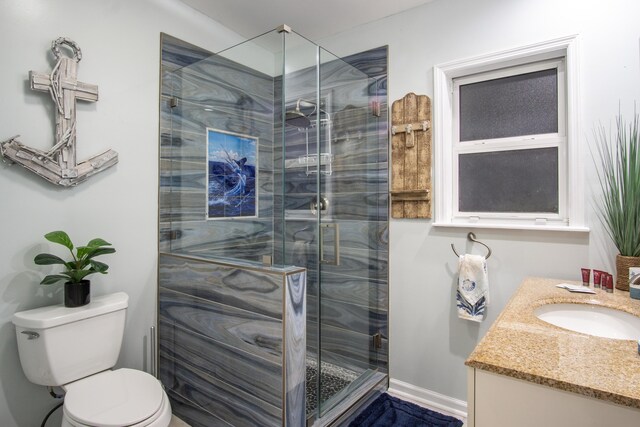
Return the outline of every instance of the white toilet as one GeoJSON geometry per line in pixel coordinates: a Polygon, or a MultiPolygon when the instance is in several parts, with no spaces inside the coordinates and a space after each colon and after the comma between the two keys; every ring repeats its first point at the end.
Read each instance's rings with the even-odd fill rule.
{"type": "Polygon", "coordinates": [[[128,303],[128,295],[122,292],[112,294],[96,297],[87,305],[75,308],[67,308],[62,305],[50,306],[16,313],[13,318],[16,330],[20,359],[24,373],[32,383],[48,386],[61,386],[65,391],[62,427],[121,427],[126,426],[167,427],[171,419],[171,407],[167,396],[158,380],[148,373],[126,368],[111,370],[117,361],[121,346],[128,303]]]}

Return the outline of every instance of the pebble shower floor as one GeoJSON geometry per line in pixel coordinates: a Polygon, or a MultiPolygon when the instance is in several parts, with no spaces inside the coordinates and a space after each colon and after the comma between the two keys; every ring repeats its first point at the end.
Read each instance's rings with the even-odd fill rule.
{"type": "MultiPolygon", "coordinates": [[[[322,362],[320,393],[321,401],[325,401],[336,394],[347,386],[358,377],[357,373],[348,369],[337,366],[327,362],[322,362]]],[[[306,368],[306,412],[308,417],[317,407],[317,378],[318,372],[317,365],[317,361],[313,359],[307,359],[306,368]]]]}

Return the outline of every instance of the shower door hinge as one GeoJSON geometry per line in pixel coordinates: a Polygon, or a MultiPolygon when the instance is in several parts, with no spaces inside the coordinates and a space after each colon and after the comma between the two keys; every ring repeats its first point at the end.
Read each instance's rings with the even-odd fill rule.
{"type": "Polygon", "coordinates": [[[312,415],[307,418],[306,425],[308,427],[312,427],[315,422],[317,419],[318,418],[314,415],[312,415]]]}
{"type": "Polygon", "coordinates": [[[382,337],[381,333],[377,333],[372,336],[374,349],[378,350],[382,348],[382,337]]]}
{"type": "Polygon", "coordinates": [[[381,115],[381,105],[379,101],[372,101],[370,105],[371,107],[371,114],[376,117],[380,117],[381,115]]]}
{"type": "Polygon", "coordinates": [[[174,97],[171,97],[169,100],[169,104],[170,108],[174,108],[178,106],[178,98],[174,97]]]}

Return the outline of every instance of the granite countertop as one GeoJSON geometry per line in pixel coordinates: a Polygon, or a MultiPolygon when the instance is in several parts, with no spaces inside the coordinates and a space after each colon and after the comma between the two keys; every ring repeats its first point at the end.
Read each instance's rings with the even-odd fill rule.
{"type": "Polygon", "coordinates": [[[552,303],[584,303],[600,305],[618,309],[640,316],[640,300],[631,299],[628,292],[614,290],[613,295],[596,288],[596,295],[572,293],[554,286],[567,281],[538,278],[526,278],[500,315],[466,361],[467,366],[532,382],[640,409],[640,356],[637,349],[637,341],[602,338],[562,329],[538,319],[533,310],[542,305],[552,303]]]}

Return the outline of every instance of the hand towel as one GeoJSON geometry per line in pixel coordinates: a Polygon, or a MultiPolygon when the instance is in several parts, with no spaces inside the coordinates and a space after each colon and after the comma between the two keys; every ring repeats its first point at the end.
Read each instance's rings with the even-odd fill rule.
{"type": "Polygon", "coordinates": [[[461,255],[459,259],[459,271],[457,295],[456,297],[457,301],[458,316],[463,319],[480,322],[486,317],[486,308],[489,303],[489,287],[487,269],[487,265],[485,257],[477,255],[461,255]]]}

